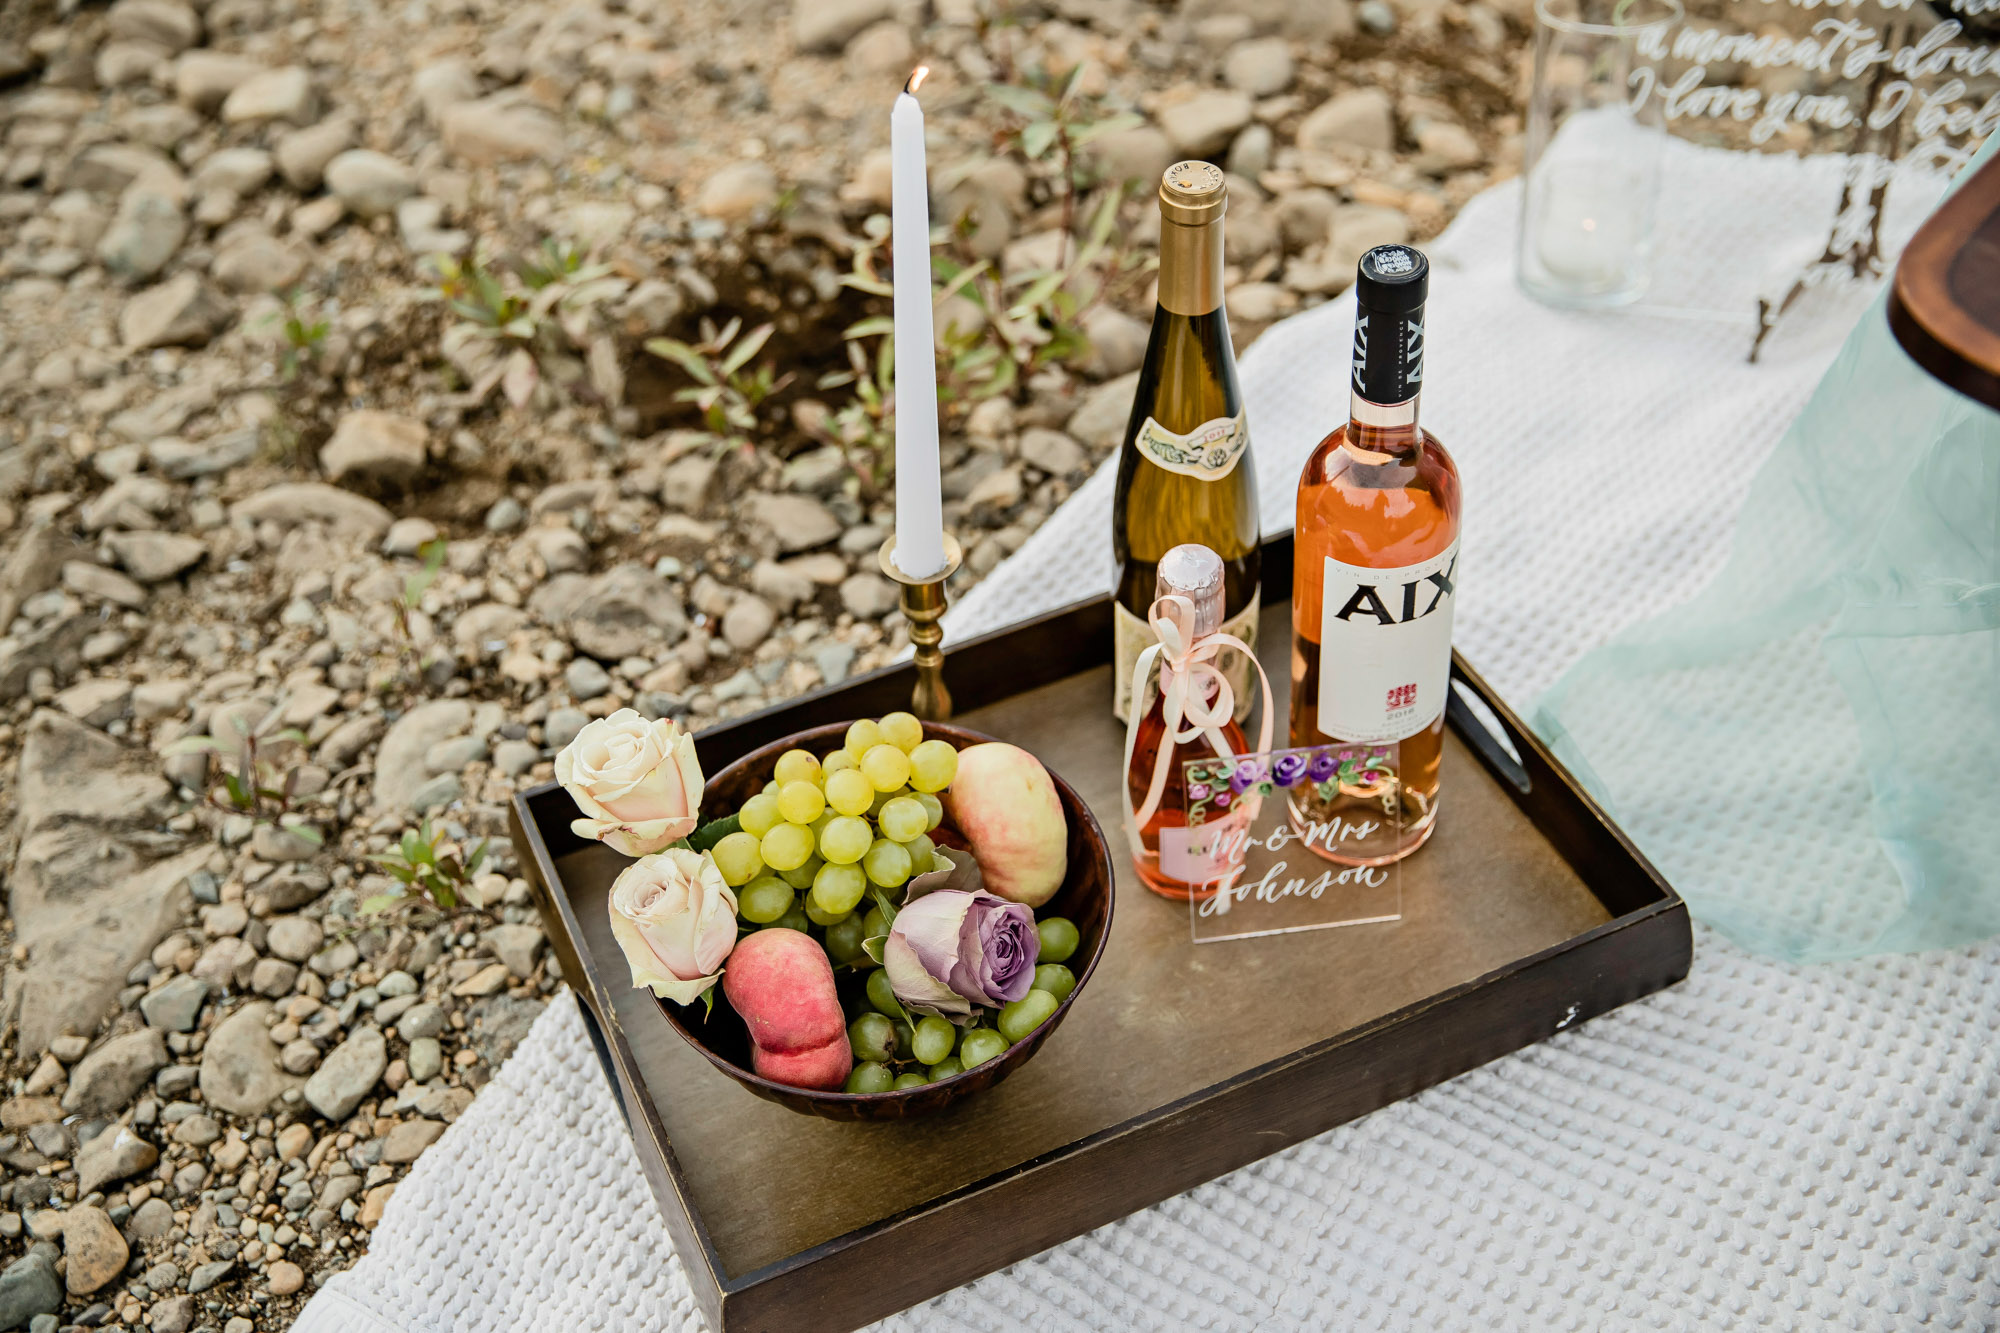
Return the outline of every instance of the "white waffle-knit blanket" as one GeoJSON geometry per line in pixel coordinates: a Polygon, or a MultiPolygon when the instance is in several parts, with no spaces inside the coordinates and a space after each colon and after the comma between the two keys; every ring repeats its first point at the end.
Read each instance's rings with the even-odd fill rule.
{"type": "MultiPolygon", "coordinates": [[[[1670,1329],[1675,1330],[1986,1328],[2000,1323],[2000,945],[1807,969],[1771,964],[1702,931],[1688,982],[938,1298],[879,1326],[900,1330],[1670,1329]]],[[[1467,496],[1457,643],[1518,709],[1611,630],[1689,595],[1716,569],[1749,476],[1791,420],[1861,307],[1853,295],[1809,303],[1749,367],[1746,327],[1671,312],[1561,315],[1527,302],[1510,282],[1518,188],[1507,184],[1474,200],[1435,246],[1424,417],[1456,454],[1467,496]]],[[[470,1333],[487,1330],[684,1330],[701,1326],[689,1289],[574,1004],[563,994],[465,1115],[410,1171],[356,1268],[332,1280],[296,1326],[305,1333],[470,1333]]],[[[1837,189],[1836,165],[1678,150],[1669,180],[1663,296],[1680,305],[1749,312],[1747,270],[1817,252],[1837,189]]],[[[1299,464],[1344,407],[1351,305],[1338,300],[1269,331],[1243,363],[1268,532],[1288,528],[1299,464]]],[[[1109,464],[951,614],[954,635],[988,629],[1109,585],[1109,464]]],[[[1689,828],[1688,837],[1735,840],[1734,857],[1769,861],[1752,828],[1689,828]]]]}

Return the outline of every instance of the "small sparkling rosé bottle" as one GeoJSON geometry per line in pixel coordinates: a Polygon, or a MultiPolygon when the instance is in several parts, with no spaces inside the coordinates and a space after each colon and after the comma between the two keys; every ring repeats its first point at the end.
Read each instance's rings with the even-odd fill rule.
{"type": "MultiPolygon", "coordinates": [[[[1188,800],[1184,762],[1218,755],[1206,736],[1179,743],[1170,735],[1165,714],[1166,689],[1156,688],[1138,725],[1127,775],[1132,808],[1142,809],[1164,748],[1170,751],[1165,786],[1157,806],[1132,833],[1134,866],[1143,884],[1160,896],[1183,901],[1212,894],[1215,888],[1192,889],[1187,881],[1163,872],[1161,864],[1161,833],[1186,827],[1188,800]]],[[[1158,562],[1155,597],[1184,596],[1193,606],[1192,634],[1197,637],[1218,632],[1224,619],[1226,570],[1219,554],[1201,544],[1184,544],[1169,549],[1158,562]]],[[[1235,756],[1249,749],[1236,721],[1225,717],[1219,729],[1235,756]]],[[[1205,673],[1192,678],[1201,705],[1212,704],[1221,687],[1205,673]]],[[[1162,658],[1163,687],[1172,668],[1162,658]]]]}

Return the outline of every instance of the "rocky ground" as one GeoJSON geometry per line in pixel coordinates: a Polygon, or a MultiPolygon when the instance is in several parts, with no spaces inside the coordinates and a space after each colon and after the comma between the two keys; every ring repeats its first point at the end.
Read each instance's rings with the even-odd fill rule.
{"type": "Polygon", "coordinates": [[[1045,0],[811,0],[723,5],[680,0],[118,0],[112,6],[15,0],[0,12],[0,789],[10,834],[0,1102],[0,1330],[128,1325],[232,1333],[284,1327],[320,1281],[354,1261],[406,1167],[463,1111],[560,981],[506,839],[505,804],[588,719],[626,705],[700,727],[885,662],[902,644],[892,588],[872,567],[889,518],[877,365],[888,102],[915,60],[925,60],[940,251],[959,278],[944,301],[947,521],[966,543],[968,584],[1006,557],[1118,442],[1145,333],[1156,217],[1146,182],[1179,155],[1210,156],[1232,171],[1230,310],[1238,340],[1341,289],[1369,244],[1427,236],[1517,157],[1525,0],[1045,0]],[[442,868],[420,902],[379,858],[434,847],[442,868]]]}

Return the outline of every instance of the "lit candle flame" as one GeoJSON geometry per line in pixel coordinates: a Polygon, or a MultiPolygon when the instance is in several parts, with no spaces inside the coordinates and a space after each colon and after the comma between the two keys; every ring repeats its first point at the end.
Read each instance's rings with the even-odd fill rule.
{"type": "Polygon", "coordinates": [[[915,95],[921,83],[927,76],[929,72],[928,66],[920,66],[915,69],[905,85],[904,92],[915,95]]]}

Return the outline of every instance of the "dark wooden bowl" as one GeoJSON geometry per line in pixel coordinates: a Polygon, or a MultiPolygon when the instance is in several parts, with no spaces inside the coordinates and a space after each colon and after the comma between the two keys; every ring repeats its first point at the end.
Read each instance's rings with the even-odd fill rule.
{"type": "MultiPolygon", "coordinates": [[[[1061,776],[1051,773],[1068,822],[1068,873],[1059,891],[1037,914],[1065,916],[1077,926],[1081,942],[1066,964],[1076,974],[1077,986],[1049,1018],[999,1056],[961,1074],[916,1088],[873,1094],[823,1092],[775,1082],[752,1073],[748,1029],[719,992],[713,1010],[658,1001],[674,1029],[717,1068],[756,1095],[803,1114],[848,1121],[893,1121],[931,1114],[996,1084],[1029,1060],[1062,1021],[1090,979],[1108,939],[1113,905],[1113,868],[1105,835],[1085,803],[1061,776]]],[[[715,818],[737,809],[770,780],[777,758],[788,749],[805,748],[817,756],[838,748],[846,723],[803,730],[752,752],[707,779],[702,804],[715,818]]],[[[996,739],[961,727],[926,722],[925,737],[946,739],[960,749],[996,739]]],[[[843,1000],[865,980],[865,972],[838,971],[843,1000]]]]}

